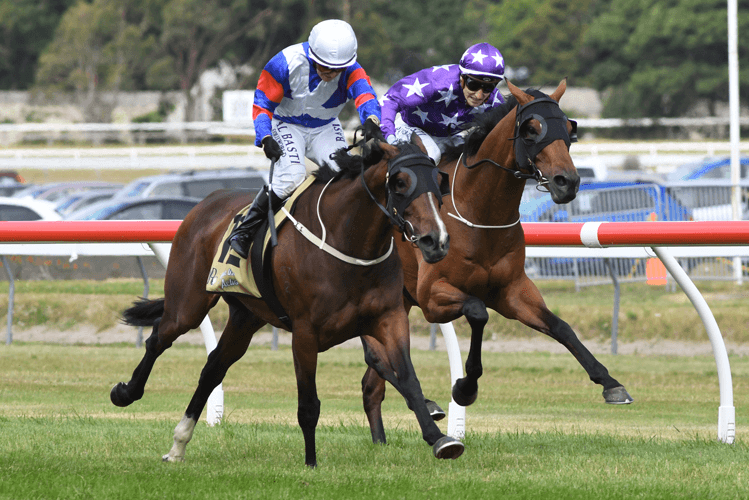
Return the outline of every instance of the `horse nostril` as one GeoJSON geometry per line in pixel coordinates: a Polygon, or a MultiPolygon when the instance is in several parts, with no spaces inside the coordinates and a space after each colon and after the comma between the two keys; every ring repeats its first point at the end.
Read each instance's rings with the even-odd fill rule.
{"type": "Polygon", "coordinates": [[[569,182],[565,175],[557,175],[553,177],[553,179],[554,183],[560,188],[566,188],[569,182]]]}
{"type": "Polygon", "coordinates": [[[553,177],[553,181],[557,187],[563,190],[572,190],[577,191],[580,181],[580,176],[573,174],[568,175],[562,174],[553,177]]]}
{"type": "Polygon", "coordinates": [[[423,255],[426,263],[433,264],[445,258],[448,252],[449,244],[449,236],[442,244],[438,233],[433,232],[418,239],[417,244],[423,255]]]}
{"type": "Polygon", "coordinates": [[[425,249],[431,249],[435,248],[436,244],[434,239],[432,235],[425,235],[418,239],[417,243],[420,248],[425,249]]]}

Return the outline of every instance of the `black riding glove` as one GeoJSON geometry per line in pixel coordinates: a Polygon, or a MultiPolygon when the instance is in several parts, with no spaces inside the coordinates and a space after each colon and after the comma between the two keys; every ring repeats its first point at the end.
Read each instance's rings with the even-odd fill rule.
{"type": "Polygon", "coordinates": [[[261,142],[263,146],[263,150],[267,158],[273,161],[276,161],[282,156],[283,152],[279,144],[270,136],[266,136],[261,142]]]}
{"type": "Polygon", "coordinates": [[[384,137],[379,125],[376,120],[370,117],[363,122],[362,127],[365,142],[371,139],[374,139],[381,142],[385,142],[384,137]]]}

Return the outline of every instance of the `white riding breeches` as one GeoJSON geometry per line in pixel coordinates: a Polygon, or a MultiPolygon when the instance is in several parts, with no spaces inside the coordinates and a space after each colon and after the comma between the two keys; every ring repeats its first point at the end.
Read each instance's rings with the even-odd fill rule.
{"type": "Polygon", "coordinates": [[[275,194],[281,198],[287,198],[303,182],[307,174],[304,157],[308,158],[319,166],[326,162],[336,171],[340,169],[331,158],[332,153],[347,145],[342,126],[338,119],[324,126],[312,128],[282,122],[274,118],[272,122],[272,135],[283,151],[282,155],[275,165],[271,182],[271,188],[275,194]]]}
{"type": "Polygon", "coordinates": [[[412,133],[416,133],[424,145],[427,151],[427,155],[437,164],[440,162],[442,153],[446,150],[448,146],[457,146],[463,144],[465,141],[464,133],[460,133],[445,137],[438,137],[432,136],[420,128],[411,126],[402,121],[398,115],[395,121],[395,135],[388,137],[388,142],[410,142],[412,133]]]}

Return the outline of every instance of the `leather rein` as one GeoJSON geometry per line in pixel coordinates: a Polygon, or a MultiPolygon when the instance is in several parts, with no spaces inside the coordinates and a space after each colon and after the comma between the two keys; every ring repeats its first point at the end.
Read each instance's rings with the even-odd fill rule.
{"type": "Polygon", "coordinates": [[[467,220],[459,213],[455,204],[454,189],[458,168],[461,164],[469,170],[485,163],[492,165],[509,173],[518,179],[524,180],[533,179],[537,181],[536,190],[548,192],[548,180],[538,168],[535,162],[536,155],[542,150],[545,145],[557,139],[563,139],[568,145],[576,140],[577,123],[569,119],[573,126],[573,135],[568,134],[565,126],[563,134],[558,126],[551,130],[548,123],[556,119],[569,120],[559,109],[558,103],[543,94],[523,105],[518,104],[516,108],[516,117],[514,135],[508,139],[515,144],[516,156],[515,161],[516,169],[508,168],[490,159],[481,159],[470,165],[466,161],[466,156],[462,153],[456,165],[451,190],[453,207],[457,215],[451,213],[447,214],[471,227],[490,229],[501,229],[513,227],[520,222],[520,216],[516,222],[507,225],[497,226],[488,226],[475,224],[467,220]],[[521,127],[530,119],[537,119],[541,125],[542,131],[537,137],[526,140],[520,136],[521,127]],[[525,162],[531,173],[523,172],[519,166],[525,162]],[[539,108],[539,114],[530,112],[532,106],[539,108]],[[526,144],[517,143],[521,141],[526,144]]]}
{"type": "MultiPolygon", "coordinates": [[[[362,185],[369,196],[376,205],[409,241],[416,242],[419,238],[414,233],[412,224],[401,216],[396,208],[406,206],[424,191],[436,192],[441,205],[441,189],[437,184],[424,186],[417,190],[413,188],[409,196],[397,203],[393,203],[393,193],[390,188],[389,178],[391,172],[399,168],[411,172],[412,177],[416,175],[410,170],[419,167],[423,168],[428,165],[431,169],[437,170],[426,155],[415,155],[411,154],[396,158],[389,163],[388,177],[386,181],[388,208],[384,207],[374,196],[364,180],[365,165],[362,161],[361,173],[362,185]]],[[[322,238],[318,237],[300,222],[295,219],[285,207],[281,209],[293,225],[303,236],[320,249],[344,262],[359,266],[371,266],[381,263],[393,254],[394,240],[391,236],[390,246],[386,253],[375,259],[368,260],[349,256],[332,247],[325,242],[327,231],[321,217],[320,205],[323,194],[333,180],[332,178],[323,188],[318,199],[317,212],[318,220],[322,228],[322,238]]],[[[363,139],[347,147],[346,151],[362,145],[366,141],[363,139]]],[[[421,184],[424,184],[424,176],[420,175],[421,184]]]]}

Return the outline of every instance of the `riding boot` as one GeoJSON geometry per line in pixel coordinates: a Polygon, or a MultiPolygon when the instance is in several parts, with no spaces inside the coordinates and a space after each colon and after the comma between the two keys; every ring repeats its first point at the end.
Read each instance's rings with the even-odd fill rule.
{"type": "Polygon", "coordinates": [[[249,248],[257,230],[268,218],[269,198],[269,190],[270,192],[270,198],[274,211],[281,207],[285,200],[279,197],[266,186],[257,194],[248,212],[241,223],[233,230],[229,238],[230,244],[237,254],[246,259],[248,255],[249,248]]]}

